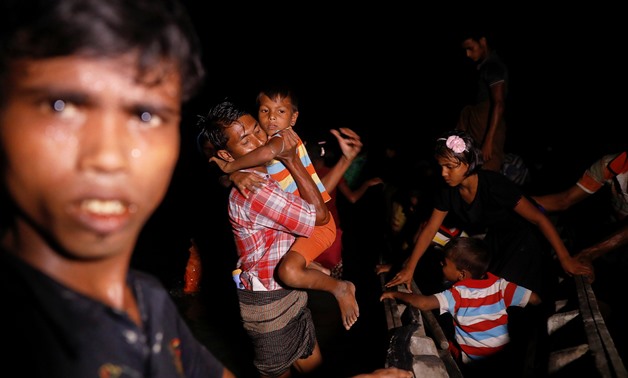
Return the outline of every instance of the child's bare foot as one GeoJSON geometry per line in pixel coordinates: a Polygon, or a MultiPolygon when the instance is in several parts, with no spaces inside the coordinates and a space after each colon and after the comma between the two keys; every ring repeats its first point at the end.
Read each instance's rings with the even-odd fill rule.
{"type": "Polygon", "coordinates": [[[306,267],[309,269],[314,269],[320,271],[329,276],[330,274],[331,276],[331,270],[325,267],[319,263],[315,261],[313,261],[306,267]]]}
{"type": "Polygon", "coordinates": [[[343,325],[347,331],[358,320],[359,314],[359,309],[355,295],[355,287],[353,283],[349,281],[345,281],[341,280],[337,288],[333,293],[338,302],[340,308],[343,325]]]}
{"type": "Polygon", "coordinates": [[[389,272],[391,269],[391,264],[377,264],[375,268],[375,272],[378,276],[380,274],[389,272]]]}

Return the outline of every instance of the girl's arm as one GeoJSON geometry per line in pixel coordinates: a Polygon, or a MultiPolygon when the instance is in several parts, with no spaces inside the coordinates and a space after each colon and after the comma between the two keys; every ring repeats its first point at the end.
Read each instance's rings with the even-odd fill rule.
{"type": "Polygon", "coordinates": [[[266,145],[260,147],[235,160],[229,162],[213,156],[210,161],[215,162],[222,171],[226,173],[231,173],[243,169],[255,167],[266,164],[268,162],[276,158],[277,155],[284,151],[284,141],[282,136],[274,136],[269,139],[266,145]]]}
{"type": "Polygon", "coordinates": [[[411,283],[417,263],[430,245],[439,228],[446,217],[447,213],[436,209],[435,208],[425,226],[420,233],[411,255],[406,262],[403,268],[384,286],[390,287],[404,283],[409,290],[411,287],[411,283]]]}
{"type": "Polygon", "coordinates": [[[524,196],[523,196],[514,209],[517,213],[533,224],[537,226],[549,242],[556,254],[563,269],[569,276],[578,275],[592,276],[592,270],[589,266],[578,261],[570,255],[561,238],[550,219],[546,216],[524,196]]]}

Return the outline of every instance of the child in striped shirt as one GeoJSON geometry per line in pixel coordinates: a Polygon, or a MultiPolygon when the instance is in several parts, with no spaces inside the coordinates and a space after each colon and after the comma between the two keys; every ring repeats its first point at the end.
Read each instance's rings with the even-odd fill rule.
{"type": "Polygon", "coordinates": [[[439,309],[440,314],[450,313],[454,321],[455,339],[450,344],[450,351],[456,360],[464,364],[490,356],[502,350],[510,342],[507,307],[514,306],[524,307],[529,304],[538,305],[541,301],[539,295],[523,287],[496,276],[487,271],[490,259],[489,253],[482,239],[467,237],[454,237],[443,248],[444,257],[441,263],[445,280],[454,283],[449,289],[432,295],[426,295],[395,291],[387,291],[382,294],[380,300],[389,299],[399,299],[423,311],[427,311],[439,309]]]}

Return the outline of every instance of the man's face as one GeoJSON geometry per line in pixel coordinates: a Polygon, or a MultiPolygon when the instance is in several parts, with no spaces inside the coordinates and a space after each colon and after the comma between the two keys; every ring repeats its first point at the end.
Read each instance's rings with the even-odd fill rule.
{"type": "Polygon", "coordinates": [[[158,82],[137,80],[134,54],[115,58],[101,59],[73,56],[15,62],[7,89],[7,101],[0,110],[0,147],[4,153],[4,179],[11,196],[24,215],[18,218],[18,228],[34,238],[33,247],[50,248],[40,231],[70,254],[80,258],[96,258],[131,250],[144,224],[165,196],[179,153],[179,130],[181,99],[180,76],[172,72],[158,82]]]}
{"type": "Polygon", "coordinates": [[[481,38],[479,42],[471,38],[464,40],[462,46],[466,53],[466,56],[472,60],[472,61],[477,62],[481,61],[485,59],[487,55],[487,51],[486,42],[485,38],[481,38]]]}
{"type": "Polygon", "coordinates": [[[234,159],[236,159],[261,146],[266,144],[267,139],[267,135],[253,116],[247,114],[241,117],[229,127],[223,131],[228,138],[226,149],[234,159]]]}

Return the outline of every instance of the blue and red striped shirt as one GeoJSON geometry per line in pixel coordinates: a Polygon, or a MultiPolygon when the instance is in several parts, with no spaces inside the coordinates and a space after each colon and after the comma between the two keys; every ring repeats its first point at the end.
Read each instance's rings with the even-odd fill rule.
{"type": "Polygon", "coordinates": [[[473,279],[466,279],[457,282],[449,289],[435,295],[440,304],[440,313],[450,312],[454,320],[455,330],[455,338],[461,349],[461,358],[464,363],[486,357],[503,349],[510,340],[508,332],[508,317],[507,308],[511,306],[526,307],[531,294],[530,290],[487,272],[488,278],[479,280],[473,279]]]}

